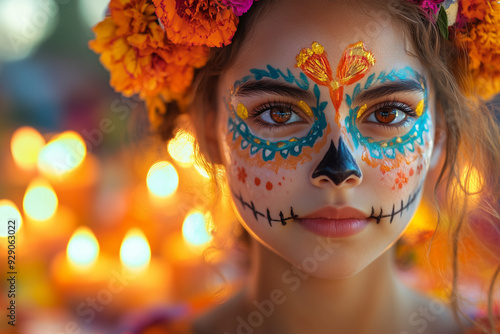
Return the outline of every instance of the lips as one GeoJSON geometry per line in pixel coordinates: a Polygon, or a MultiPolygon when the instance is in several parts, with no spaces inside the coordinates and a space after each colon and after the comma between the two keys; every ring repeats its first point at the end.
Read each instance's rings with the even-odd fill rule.
{"type": "Polygon", "coordinates": [[[350,207],[334,208],[336,207],[325,207],[301,217],[296,220],[303,228],[315,234],[326,237],[339,238],[351,236],[357,234],[363,230],[369,223],[367,219],[368,215],[357,209],[350,207]]]}
{"type": "Polygon", "coordinates": [[[307,219],[333,219],[337,220],[344,219],[366,219],[370,214],[366,214],[359,210],[351,207],[344,207],[340,208],[330,207],[325,207],[306,215],[300,218],[307,219]]]}

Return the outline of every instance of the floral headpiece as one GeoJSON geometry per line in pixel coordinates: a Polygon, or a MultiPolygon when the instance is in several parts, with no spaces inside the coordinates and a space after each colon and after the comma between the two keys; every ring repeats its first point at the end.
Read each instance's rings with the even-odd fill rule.
{"type": "MultiPolygon", "coordinates": [[[[166,110],[165,103],[175,100],[182,106],[185,102],[185,95],[192,82],[195,69],[203,67],[207,63],[209,48],[214,47],[222,47],[229,44],[236,31],[240,16],[247,12],[253,4],[253,0],[110,0],[108,16],[93,28],[96,38],[89,43],[90,48],[100,55],[101,62],[111,73],[111,85],[125,96],[137,95],[146,102],[152,127],[158,127],[166,110]]],[[[500,91],[500,4],[493,0],[407,0],[419,5],[438,27],[444,37],[448,38],[449,31],[455,30],[454,41],[461,47],[465,47],[469,57],[470,77],[469,82],[479,95],[487,100],[500,91]]]]}

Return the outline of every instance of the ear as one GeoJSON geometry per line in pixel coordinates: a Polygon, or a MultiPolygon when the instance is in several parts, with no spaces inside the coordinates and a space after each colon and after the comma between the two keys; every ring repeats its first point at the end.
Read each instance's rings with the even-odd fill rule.
{"type": "Polygon", "coordinates": [[[437,167],[442,165],[442,160],[444,157],[446,150],[447,134],[446,123],[443,112],[442,105],[438,102],[436,104],[435,125],[436,123],[435,130],[434,145],[429,168],[434,169],[437,167]]]}
{"type": "Polygon", "coordinates": [[[209,156],[210,162],[214,164],[222,164],[223,162],[219,144],[218,135],[217,137],[218,132],[217,115],[216,111],[210,109],[205,117],[204,132],[206,144],[205,148],[209,156]]]}

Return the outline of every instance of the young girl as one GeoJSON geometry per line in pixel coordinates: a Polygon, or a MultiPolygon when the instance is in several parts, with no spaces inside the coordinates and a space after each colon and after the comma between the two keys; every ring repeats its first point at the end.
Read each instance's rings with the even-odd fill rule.
{"type": "Polygon", "coordinates": [[[494,334],[499,320],[494,311],[494,283],[499,271],[500,256],[493,240],[498,241],[499,223],[497,209],[499,194],[500,134],[494,115],[482,102],[500,90],[500,5],[494,0],[433,1],[261,0],[257,2],[224,0],[110,0],[110,16],[94,28],[98,38],[90,43],[111,73],[111,84],[126,95],[139,94],[147,103],[152,126],[167,140],[176,127],[175,117],[182,112],[190,112],[201,152],[210,163],[224,166],[236,214],[249,236],[250,267],[247,282],[240,293],[200,317],[164,321],[160,327],[169,332],[208,333],[456,333],[474,330],[494,334]],[[410,289],[396,276],[395,243],[403,234],[424,195],[434,201],[440,213],[439,228],[448,230],[451,262],[453,273],[448,305],[410,289]],[[463,235],[479,236],[490,230],[488,247],[494,263],[489,289],[489,313],[483,321],[475,321],[459,310],[458,267],[463,235]],[[480,228],[469,217],[472,209],[483,213],[480,228]],[[470,189],[472,175],[479,183],[477,194],[470,189]]]}

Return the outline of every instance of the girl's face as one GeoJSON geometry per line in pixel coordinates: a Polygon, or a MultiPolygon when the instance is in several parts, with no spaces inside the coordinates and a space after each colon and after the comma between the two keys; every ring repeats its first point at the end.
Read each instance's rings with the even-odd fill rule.
{"type": "Polygon", "coordinates": [[[352,5],[345,1],[293,1],[277,2],[257,20],[238,55],[236,62],[221,77],[218,93],[217,135],[235,207],[243,225],[256,239],[291,263],[318,277],[339,278],[352,276],[368,265],[392,245],[403,232],[419,203],[433,148],[435,102],[429,76],[417,59],[407,54],[410,45],[404,41],[402,27],[383,10],[352,5]]]}

